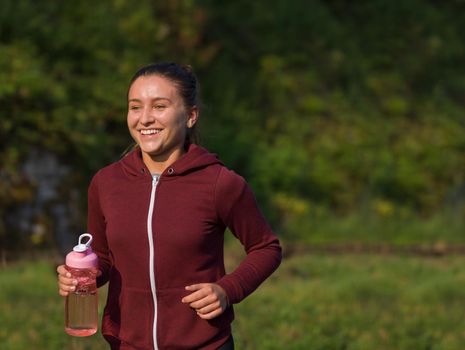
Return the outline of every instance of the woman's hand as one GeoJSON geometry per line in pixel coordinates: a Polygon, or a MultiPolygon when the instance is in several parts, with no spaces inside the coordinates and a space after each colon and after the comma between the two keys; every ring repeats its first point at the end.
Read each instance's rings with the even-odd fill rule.
{"type": "Polygon", "coordinates": [[[72,278],[71,273],[66,269],[65,265],[61,265],[57,267],[58,278],[59,294],[62,296],[68,296],[69,293],[74,291],[78,282],[76,279],[72,278]]]}
{"type": "MultiPolygon", "coordinates": [[[[59,294],[62,296],[68,296],[70,292],[72,292],[75,290],[78,283],[78,280],[72,277],[71,273],[67,270],[65,265],[61,265],[57,267],[58,278],[59,294]]],[[[99,269],[97,272],[97,277],[101,276],[102,273],[99,269]]]]}
{"type": "Polygon", "coordinates": [[[217,284],[211,283],[201,283],[190,285],[185,287],[185,289],[193,292],[182,299],[183,303],[187,304],[196,311],[198,316],[203,319],[212,319],[222,314],[228,305],[228,300],[227,295],[223,288],[217,284]]]}

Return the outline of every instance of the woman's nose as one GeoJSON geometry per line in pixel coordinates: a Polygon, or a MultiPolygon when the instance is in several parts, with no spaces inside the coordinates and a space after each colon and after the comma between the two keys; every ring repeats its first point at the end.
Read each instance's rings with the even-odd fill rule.
{"type": "Polygon", "coordinates": [[[155,120],[155,118],[153,114],[153,109],[151,108],[144,108],[140,121],[144,125],[153,123],[155,120]]]}

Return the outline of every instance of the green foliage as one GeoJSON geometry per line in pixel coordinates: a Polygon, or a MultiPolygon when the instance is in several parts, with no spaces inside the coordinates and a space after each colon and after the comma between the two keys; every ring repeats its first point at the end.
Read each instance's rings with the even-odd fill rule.
{"type": "MultiPolygon", "coordinates": [[[[449,21],[448,13],[455,11],[455,5],[444,6],[439,10],[429,2],[411,1],[401,4],[384,1],[348,5],[342,2],[311,2],[312,11],[306,11],[302,2],[276,1],[272,4],[256,2],[239,28],[233,26],[233,19],[242,4],[231,4],[212,13],[221,18],[214,38],[232,46],[238,36],[243,39],[242,46],[249,50],[234,51],[224,44],[230,56],[248,64],[237,69],[235,78],[226,80],[236,87],[235,92],[224,94],[224,88],[211,93],[218,101],[228,101],[219,114],[233,116],[226,119],[239,145],[249,149],[250,160],[245,170],[261,194],[270,201],[276,192],[285,192],[292,197],[297,195],[309,203],[324,204],[331,208],[346,211],[355,211],[362,197],[380,197],[400,205],[406,204],[426,214],[431,214],[443,205],[448,193],[464,183],[463,135],[465,131],[463,121],[456,112],[463,108],[463,102],[454,98],[450,82],[459,87],[463,82],[463,71],[453,63],[465,49],[455,38],[459,31],[455,21],[449,21]],[[453,48],[445,40],[446,36],[454,41],[453,48]],[[226,28],[235,28],[228,35],[226,28]],[[304,10],[309,16],[299,16],[304,10]]],[[[219,141],[210,143],[222,150],[229,146],[217,145],[219,141]]]]}
{"type": "MultiPolygon", "coordinates": [[[[90,177],[98,168],[117,159],[130,142],[125,123],[126,90],[129,79],[138,67],[150,61],[171,60],[191,63],[198,73],[205,102],[201,122],[202,142],[251,182],[266,213],[285,234],[305,219],[314,207],[348,216],[367,206],[385,203],[394,211],[405,210],[421,217],[432,217],[446,206],[461,208],[464,202],[465,170],[465,134],[464,113],[465,70],[461,62],[465,52],[461,33],[465,15],[461,1],[442,2],[411,0],[402,3],[383,0],[355,3],[340,1],[236,1],[225,4],[208,0],[167,2],[143,1],[113,0],[69,2],[3,1],[0,17],[0,175],[0,216],[32,199],[35,186],[25,181],[21,167],[33,148],[50,150],[72,168],[74,176],[69,185],[84,193],[90,177]]],[[[5,227],[0,223],[0,238],[5,235],[5,227]]]]}

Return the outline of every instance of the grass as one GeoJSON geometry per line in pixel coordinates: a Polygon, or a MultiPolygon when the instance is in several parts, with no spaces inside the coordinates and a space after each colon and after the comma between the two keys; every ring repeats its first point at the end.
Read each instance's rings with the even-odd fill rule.
{"type": "Polygon", "coordinates": [[[325,212],[308,215],[288,221],[284,228],[286,236],[296,241],[314,245],[337,244],[359,244],[363,245],[384,244],[395,246],[424,245],[435,245],[439,244],[452,245],[465,245],[465,235],[463,234],[465,223],[464,217],[465,209],[460,212],[449,210],[425,218],[411,213],[397,213],[387,217],[382,217],[366,210],[362,210],[350,214],[339,216],[325,212]]]}
{"type": "Polygon", "coordinates": [[[286,259],[278,272],[252,297],[237,306],[238,319],[235,325],[238,349],[341,349],[360,350],[369,349],[380,350],[387,349],[424,350],[428,349],[443,350],[463,349],[465,338],[465,282],[464,257],[459,256],[431,259],[402,256],[345,255],[336,256],[306,255],[286,259]]]}
{"type": "MultiPolygon", "coordinates": [[[[108,349],[100,334],[85,338],[74,338],[67,335],[64,331],[64,299],[58,295],[55,267],[52,263],[45,260],[39,261],[24,261],[0,270],[0,279],[1,283],[0,294],[0,340],[1,348],[5,350],[41,349],[48,350],[56,349],[87,350],[108,349]]],[[[101,305],[103,305],[105,290],[100,290],[101,305]]]]}
{"type": "MultiPolygon", "coordinates": [[[[465,339],[465,256],[448,256],[437,258],[385,255],[315,255],[301,254],[287,257],[278,271],[252,295],[236,306],[236,319],[232,325],[237,349],[241,349],[370,350],[394,349],[399,350],[462,350],[465,339]]],[[[0,343],[3,350],[44,349],[50,350],[57,349],[93,350],[108,349],[100,334],[85,338],[74,338],[65,334],[63,328],[63,300],[57,295],[54,265],[46,260],[20,262],[0,270],[0,343]]],[[[227,262],[227,266],[235,266],[241,255],[236,247],[231,247],[227,262]]],[[[104,289],[100,294],[103,303],[104,289]]]]}

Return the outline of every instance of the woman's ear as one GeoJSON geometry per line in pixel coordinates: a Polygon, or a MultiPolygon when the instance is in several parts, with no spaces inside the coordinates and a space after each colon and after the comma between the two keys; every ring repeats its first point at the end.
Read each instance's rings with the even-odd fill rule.
{"type": "Polygon", "coordinates": [[[197,106],[193,106],[195,107],[192,107],[188,115],[187,123],[187,127],[190,128],[191,128],[194,126],[198,119],[199,113],[197,106]]]}

